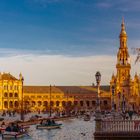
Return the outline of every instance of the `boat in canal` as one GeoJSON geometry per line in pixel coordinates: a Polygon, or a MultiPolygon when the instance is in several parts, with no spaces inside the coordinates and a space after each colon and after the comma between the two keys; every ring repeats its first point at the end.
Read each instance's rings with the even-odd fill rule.
{"type": "Polygon", "coordinates": [[[61,128],[61,125],[63,124],[49,124],[51,125],[44,124],[40,124],[36,126],[36,129],[54,129],[61,128]]]}
{"type": "Polygon", "coordinates": [[[39,125],[36,126],[36,129],[55,129],[60,128],[62,124],[57,123],[53,120],[49,118],[46,120],[42,120],[39,125]]]}
{"type": "Polygon", "coordinates": [[[9,139],[9,140],[13,139],[17,139],[25,136],[28,135],[27,132],[9,132],[5,131],[2,135],[2,139],[9,139]]]}
{"type": "Polygon", "coordinates": [[[84,121],[90,121],[90,115],[86,114],[84,117],[84,121]]]}

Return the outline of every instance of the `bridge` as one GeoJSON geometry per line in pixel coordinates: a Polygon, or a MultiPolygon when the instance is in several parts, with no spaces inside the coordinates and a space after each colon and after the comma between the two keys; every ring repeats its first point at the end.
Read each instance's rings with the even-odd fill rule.
{"type": "Polygon", "coordinates": [[[140,140],[140,120],[136,119],[138,120],[127,120],[117,119],[113,119],[113,118],[108,120],[106,119],[97,118],[96,120],[95,118],[96,123],[96,127],[94,135],[94,139],[97,140],[140,140]]]}

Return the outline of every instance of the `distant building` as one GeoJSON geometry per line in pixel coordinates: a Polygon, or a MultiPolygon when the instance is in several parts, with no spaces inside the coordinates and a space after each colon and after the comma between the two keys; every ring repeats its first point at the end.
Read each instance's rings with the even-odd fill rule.
{"type": "MultiPolygon", "coordinates": [[[[21,74],[20,73],[19,79],[16,78],[9,73],[1,73],[0,76],[0,110],[15,110],[19,111],[21,110],[22,96],[22,91],[23,93],[24,110],[29,111],[45,111],[49,111],[51,104],[51,109],[55,111],[60,111],[67,110],[71,111],[72,110],[78,111],[79,110],[95,110],[96,106],[97,87],[95,86],[23,86],[23,78],[21,74]]],[[[109,86],[101,86],[100,98],[101,100],[101,106],[102,110],[106,109],[110,109],[111,104],[110,103],[110,97],[109,86]]]]}
{"type": "Polygon", "coordinates": [[[19,104],[21,100],[22,96],[22,77],[21,73],[19,79],[17,79],[9,73],[0,73],[0,108],[1,110],[5,110],[9,109],[9,110],[13,109],[11,110],[15,109],[20,106],[19,104]]]}
{"type": "MultiPolygon", "coordinates": [[[[135,75],[133,80],[132,80],[130,71],[131,69],[130,58],[127,45],[127,34],[125,30],[125,26],[124,21],[123,19],[121,26],[121,30],[119,38],[120,38],[120,46],[117,55],[117,63],[116,65],[117,73],[115,76],[113,73],[110,83],[110,90],[112,90],[113,85],[115,88],[114,98],[115,104],[115,108],[118,110],[126,110],[133,109],[137,110],[140,105],[140,78],[136,73],[135,75]]],[[[113,101],[113,97],[112,95],[112,99],[113,101]]]]}

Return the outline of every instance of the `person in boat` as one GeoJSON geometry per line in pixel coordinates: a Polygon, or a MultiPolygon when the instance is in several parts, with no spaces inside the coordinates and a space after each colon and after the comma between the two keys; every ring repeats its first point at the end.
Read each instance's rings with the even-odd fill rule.
{"type": "Polygon", "coordinates": [[[43,124],[43,120],[41,120],[40,124],[42,125],[43,124]]]}
{"type": "Polygon", "coordinates": [[[52,120],[48,119],[47,118],[46,125],[51,125],[51,121],[52,120]]]}
{"type": "Polygon", "coordinates": [[[51,124],[56,124],[54,120],[53,121],[52,119],[51,124]]]}
{"type": "Polygon", "coordinates": [[[18,124],[17,124],[13,126],[13,130],[11,131],[15,132],[19,132],[20,130],[20,128],[18,124]]]}
{"type": "Polygon", "coordinates": [[[25,132],[24,126],[22,124],[21,127],[19,127],[20,132],[25,132]]]}
{"type": "Polygon", "coordinates": [[[10,123],[6,128],[5,131],[11,132],[12,131],[10,123]]]}
{"type": "Polygon", "coordinates": [[[12,132],[19,132],[19,130],[14,124],[12,132]]]}
{"type": "Polygon", "coordinates": [[[2,122],[1,127],[5,127],[5,122],[2,122]]]}

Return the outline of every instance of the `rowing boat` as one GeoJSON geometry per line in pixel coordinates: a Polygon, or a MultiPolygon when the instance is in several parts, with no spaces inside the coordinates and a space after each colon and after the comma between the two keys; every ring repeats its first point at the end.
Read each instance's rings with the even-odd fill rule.
{"type": "Polygon", "coordinates": [[[9,132],[5,131],[2,135],[2,138],[5,139],[11,139],[9,140],[14,139],[15,139],[23,137],[27,135],[27,132],[9,132]]]}
{"type": "Polygon", "coordinates": [[[41,124],[39,125],[38,126],[37,124],[36,129],[54,129],[61,128],[59,127],[63,124],[53,124],[49,125],[41,124]]]}

